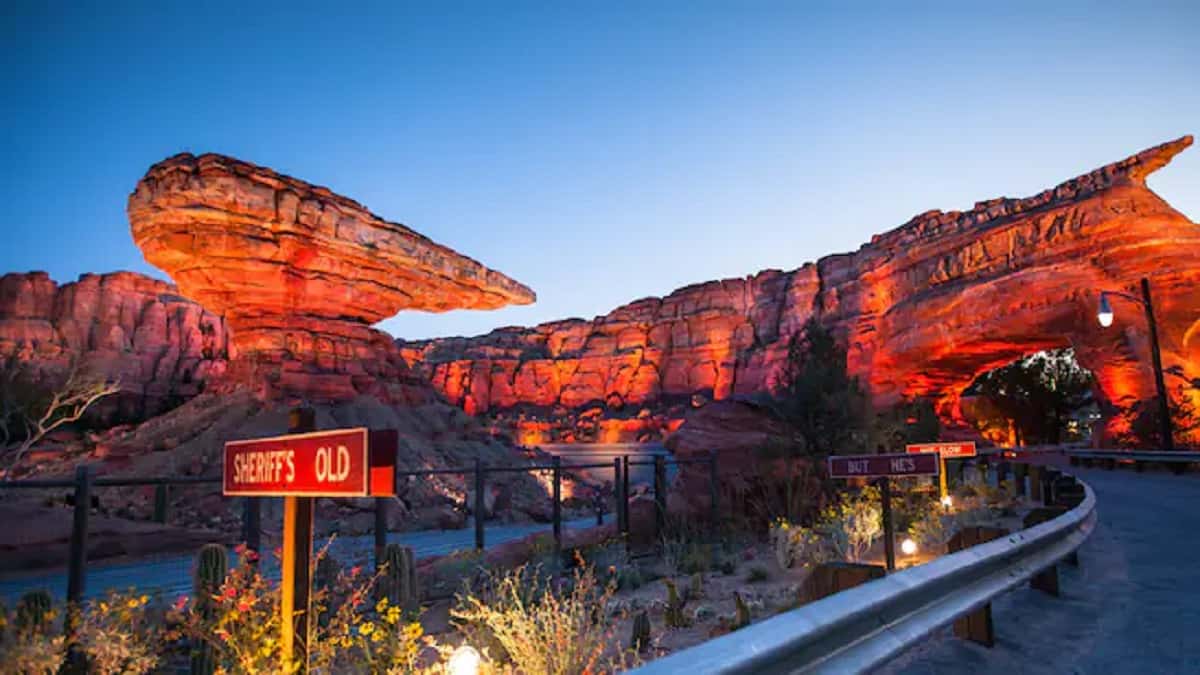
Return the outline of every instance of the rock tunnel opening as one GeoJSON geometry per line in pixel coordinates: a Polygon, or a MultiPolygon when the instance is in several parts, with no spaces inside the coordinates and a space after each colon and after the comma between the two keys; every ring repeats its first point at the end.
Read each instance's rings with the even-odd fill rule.
{"type": "Polygon", "coordinates": [[[1008,363],[979,374],[962,393],[960,404],[964,420],[984,438],[999,445],[1012,447],[1073,442],[1090,442],[1101,426],[1103,397],[1097,393],[1097,377],[1077,360],[1074,349],[1067,347],[1041,350],[1026,354],[1008,363]]]}

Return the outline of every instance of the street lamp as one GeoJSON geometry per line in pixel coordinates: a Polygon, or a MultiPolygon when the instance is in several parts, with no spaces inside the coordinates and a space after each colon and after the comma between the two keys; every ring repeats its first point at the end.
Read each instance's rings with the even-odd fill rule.
{"type": "Polygon", "coordinates": [[[1148,322],[1151,341],[1152,361],[1159,404],[1160,434],[1163,450],[1173,450],[1173,445],[1168,398],[1164,382],[1156,322],[1152,304],[1148,279],[1142,277],[1141,284],[1142,298],[1119,291],[1100,291],[1097,319],[1102,327],[1110,327],[1114,320],[1114,313],[1108,298],[1110,295],[1120,297],[1142,305],[1148,322]]]}

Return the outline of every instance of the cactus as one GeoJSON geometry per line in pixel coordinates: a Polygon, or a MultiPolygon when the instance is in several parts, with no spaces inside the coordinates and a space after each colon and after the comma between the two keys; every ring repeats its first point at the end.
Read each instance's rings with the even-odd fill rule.
{"type": "Polygon", "coordinates": [[[651,630],[650,618],[645,610],[637,614],[632,625],[630,647],[634,650],[640,652],[650,644],[651,630]]]}
{"type": "Polygon", "coordinates": [[[671,628],[682,628],[688,626],[688,621],[683,611],[685,602],[681,600],[676,587],[673,581],[669,579],[664,579],[668,592],[664,618],[665,624],[671,628]]]}
{"type": "MultiPolygon", "coordinates": [[[[227,553],[225,547],[219,544],[206,544],[201,548],[197,558],[194,580],[194,596],[196,610],[204,620],[211,620],[214,610],[214,599],[226,577],[227,567],[227,553]]],[[[212,646],[205,643],[193,645],[190,668],[191,675],[211,675],[216,669],[216,657],[212,646]]]]}
{"type": "Polygon", "coordinates": [[[21,597],[17,604],[15,622],[19,632],[42,632],[47,628],[50,621],[53,602],[51,595],[45,590],[37,590],[28,592],[21,597]]]}
{"type": "Polygon", "coordinates": [[[740,594],[734,591],[735,607],[735,617],[732,626],[732,630],[737,630],[750,624],[750,611],[740,594]]]}
{"type": "Polygon", "coordinates": [[[383,558],[384,571],[379,585],[380,591],[392,605],[401,607],[405,611],[416,611],[419,607],[419,589],[417,581],[415,561],[412,548],[389,543],[384,549],[383,558]]]}

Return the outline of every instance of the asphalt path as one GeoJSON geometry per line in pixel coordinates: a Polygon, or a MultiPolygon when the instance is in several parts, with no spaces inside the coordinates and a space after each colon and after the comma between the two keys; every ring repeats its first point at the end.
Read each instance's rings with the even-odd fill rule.
{"type": "Polygon", "coordinates": [[[993,602],[996,645],[990,649],[954,638],[949,629],[944,629],[878,672],[911,675],[941,673],[1001,674],[1024,673],[1150,673],[1200,673],[1200,572],[1200,473],[1176,475],[1163,471],[1140,473],[1071,467],[1067,469],[1089,484],[1098,498],[1098,526],[1080,549],[1080,568],[1059,565],[1062,597],[1053,598],[1024,585],[993,602]]]}

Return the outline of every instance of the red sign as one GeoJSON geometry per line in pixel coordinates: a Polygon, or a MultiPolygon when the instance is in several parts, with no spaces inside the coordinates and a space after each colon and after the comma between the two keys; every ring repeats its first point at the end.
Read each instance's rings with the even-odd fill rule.
{"type": "Polygon", "coordinates": [[[394,494],[394,473],[397,438],[396,430],[371,431],[365,428],[352,428],[296,434],[271,438],[232,441],[225,443],[223,493],[230,496],[333,496],[337,497],[388,496],[394,494]]]}
{"type": "Polygon", "coordinates": [[[976,456],[976,447],[974,442],[964,442],[960,443],[936,443],[916,444],[906,445],[906,452],[912,454],[921,453],[936,453],[945,458],[959,458],[972,457],[976,456]]]}
{"type": "Polygon", "coordinates": [[[940,461],[935,454],[885,454],[881,455],[829,456],[828,461],[829,475],[834,478],[938,475],[940,461]]]}

